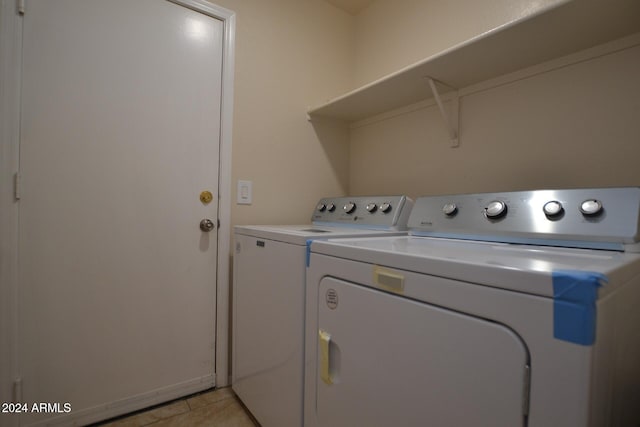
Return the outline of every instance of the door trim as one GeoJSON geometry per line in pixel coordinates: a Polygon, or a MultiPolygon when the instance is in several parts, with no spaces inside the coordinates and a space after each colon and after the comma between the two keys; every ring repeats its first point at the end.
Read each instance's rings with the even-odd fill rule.
{"type": "MultiPolygon", "coordinates": [[[[19,207],[14,192],[15,176],[19,169],[19,151],[20,133],[22,38],[23,22],[17,8],[17,0],[0,0],[0,401],[7,402],[14,401],[14,384],[19,371],[17,352],[18,331],[17,310],[19,290],[18,285],[18,243],[19,207]]],[[[224,25],[221,99],[218,213],[219,220],[216,289],[217,298],[216,318],[215,383],[217,387],[230,385],[228,361],[229,345],[229,302],[231,211],[232,196],[231,189],[231,169],[235,43],[235,12],[201,0],[167,0],[173,3],[189,8],[222,21],[224,25]]],[[[17,418],[8,423],[17,426],[17,418]]]]}
{"type": "Polygon", "coordinates": [[[230,260],[231,256],[230,248],[231,230],[231,208],[232,200],[231,185],[233,102],[234,68],[235,60],[235,12],[202,0],[167,0],[173,3],[192,9],[218,19],[222,21],[224,26],[221,104],[219,174],[219,187],[218,191],[219,203],[219,213],[216,294],[216,344],[215,381],[216,387],[223,387],[231,384],[229,368],[229,330],[230,326],[229,315],[230,260]]]}
{"type": "MultiPolygon", "coordinates": [[[[5,402],[13,401],[18,359],[16,346],[18,335],[17,311],[18,291],[17,285],[18,269],[18,204],[14,196],[14,182],[19,163],[20,107],[20,91],[21,83],[20,66],[22,58],[21,48],[22,32],[22,21],[18,13],[16,1],[0,0],[0,217],[0,401],[5,402]]],[[[19,419],[15,416],[6,420],[8,425],[16,425],[19,419]]]]}

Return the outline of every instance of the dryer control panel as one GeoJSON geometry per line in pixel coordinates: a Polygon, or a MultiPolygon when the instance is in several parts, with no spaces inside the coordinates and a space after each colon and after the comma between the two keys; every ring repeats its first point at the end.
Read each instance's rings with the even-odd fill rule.
{"type": "Polygon", "coordinates": [[[549,190],[471,194],[421,197],[417,199],[409,221],[410,234],[417,235],[503,242],[619,250],[639,251],[640,188],[634,187],[616,188],[549,190]]]}
{"type": "Polygon", "coordinates": [[[377,228],[391,230],[406,230],[409,216],[414,202],[403,194],[399,196],[368,196],[346,197],[332,197],[322,198],[316,206],[311,218],[312,223],[318,225],[345,225],[355,227],[377,228]]]}

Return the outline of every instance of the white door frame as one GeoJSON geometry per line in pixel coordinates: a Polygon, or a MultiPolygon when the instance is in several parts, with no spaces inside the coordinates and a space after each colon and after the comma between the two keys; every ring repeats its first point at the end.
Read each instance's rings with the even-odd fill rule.
{"type": "Polygon", "coordinates": [[[229,348],[229,303],[230,269],[231,209],[232,200],[231,185],[231,161],[233,114],[233,93],[235,50],[235,12],[226,9],[203,0],[167,0],[195,10],[220,20],[224,23],[223,50],[221,112],[219,171],[219,210],[218,217],[220,224],[218,231],[217,271],[216,288],[216,363],[216,377],[215,382],[217,387],[230,385],[229,362],[228,358],[229,348]]]}
{"type": "MultiPolygon", "coordinates": [[[[22,19],[17,0],[0,0],[0,402],[12,402],[20,392],[20,385],[15,383],[18,373],[17,343],[18,339],[18,240],[19,204],[15,197],[15,185],[19,168],[20,116],[21,105],[22,19]]],[[[219,176],[219,213],[216,291],[217,296],[216,329],[216,387],[230,385],[228,362],[229,342],[229,301],[231,214],[231,164],[235,38],[235,12],[202,0],[167,0],[218,19],[224,24],[221,101],[219,176]]],[[[29,9],[26,1],[26,14],[29,9]]]]}

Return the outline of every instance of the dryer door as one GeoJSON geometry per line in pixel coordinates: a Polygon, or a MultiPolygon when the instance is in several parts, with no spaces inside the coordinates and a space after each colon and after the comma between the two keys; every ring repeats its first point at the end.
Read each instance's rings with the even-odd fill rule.
{"type": "Polygon", "coordinates": [[[317,400],[316,404],[318,425],[328,427],[352,426],[385,427],[394,425],[411,426],[502,426],[511,427],[524,425],[528,391],[528,355],[524,344],[514,332],[503,325],[328,277],[321,281],[319,289],[317,400]]]}

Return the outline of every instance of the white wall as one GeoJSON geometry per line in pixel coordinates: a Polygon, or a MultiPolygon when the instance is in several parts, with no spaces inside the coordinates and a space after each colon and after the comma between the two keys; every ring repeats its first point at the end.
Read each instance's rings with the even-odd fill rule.
{"type": "MultiPolygon", "coordinates": [[[[406,193],[414,197],[422,195],[545,188],[640,185],[640,170],[637,166],[640,150],[640,47],[632,48],[572,64],[569,60],[558,68],[532,67],[530,71],[517,72],[508,84],[499,78],[462,91],[460,102],[460,148],[450,148],[447,131],[435,105],[419,105],[412,112],[400,112],[394,117],[360,122],[350,130],[350,191],[355,194],[406,193]]],[[[453,2],[442,0],[378,0],[356,18],[356,81],[360,84],[397,70],[489,29],[557,2],[551,1],[470,0],[453,2]]]]}
{"type": "Polygon", "coordinates": [[[232,205],[232,217],[234,224],[285,224],[308,222],[312,208],[321,196],[345,194],[348,190],[348,146],[346,133],[329,126],[315,128],[306,119],[306,109],[329,92],[343,92],[352,86],[354,17],[321,0],[221,0],[213,2],[236,12],[235,109],[234,113],[232,174],[234,186],[238,179],[253,181],[253,205],[232,205]]]}
{"type": "Polygon", "coordinates": [[[367,8],[357,15],[355,25],[355,84],[359,86],[391,73],[458,44],[492,29],[537,13],[552,6],[565,2],[565,0],[376,0],[367,8]]]}
{"type": "Polygon", "coordinates": [[[475,92],[463,96],[460,101],[460,147],[450,149],[448,135],[437,108],[432,105],[395,117],[351,129],[350,189],[355,193],[362,194],[405,192],[414,197],[421,195],[548,188],[640,185],[640,170],[637,165],[640,152],[640,45],[625,50],[475,92]]]}

